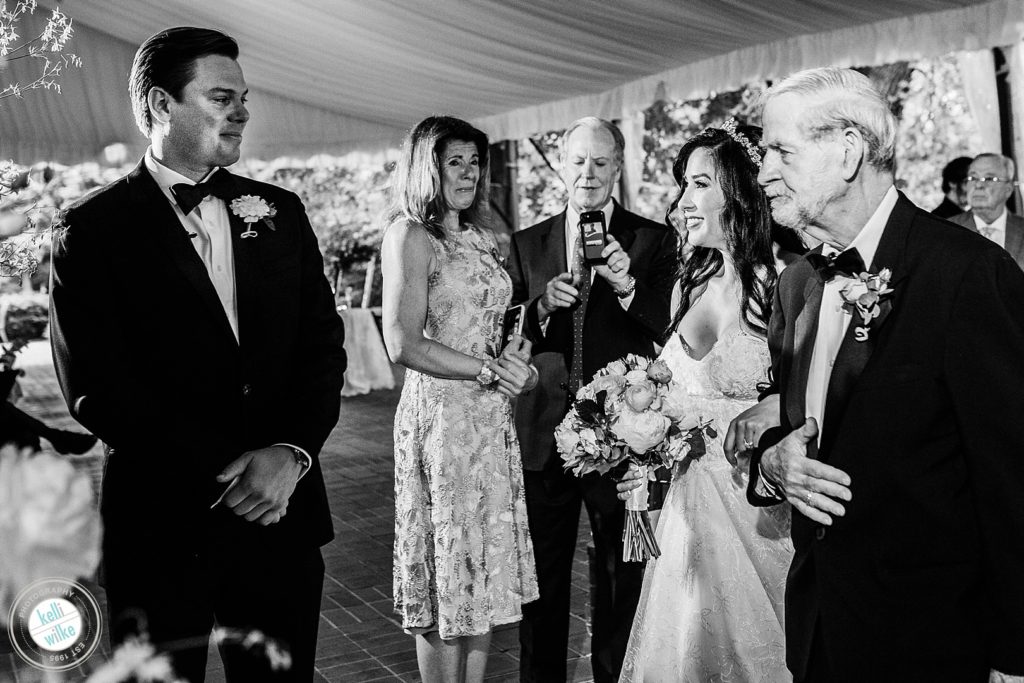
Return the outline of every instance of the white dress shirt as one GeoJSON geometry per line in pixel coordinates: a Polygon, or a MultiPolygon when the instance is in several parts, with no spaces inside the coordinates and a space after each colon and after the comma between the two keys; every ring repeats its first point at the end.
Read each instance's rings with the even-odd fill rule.
{"type": "MultiPolygon", "coordinates": [[[[566,263],[570,273],[575,257],[575,245],[579,233],[580,215],[570,203],[566,209],[565,235],[566,247],[566,263]]],[[[614,208],[614,202],[610,199],[601,210],[604,215],[606,228],[610,227],[612,215],[614,208]]],[[[620,305],[627,311],[634,297],[635,291],[627,296],[619,299],[620,305]]],[[[596,271],[591,269],[591,282],[596,276],[596,271]]]]}
{"type": "MultiPolygon", "coordinates": [[[[145,153],[144,164],[170,203],[183,227],[188,233],[197,235],[192,242],[208,273],[223,307],[237,342],[239,338],[232,239],[227,205],[222,199],[208,195],[195,210],[185,215],[177,203],[171,190],[172,185],[183,183],[190,185],[196,184],[192,180],[165,166],[154,158],[151,148],[145,153]]],[[[303,477],[311,466],[312,458],[306,450],[292,444],[280,442],[272,445],[293,448],[302,454],[305,464],[300,472],[299,479],[303,477]]],[[[219,169],[215,168],[209,172],[203,181],[219,169]]]]}
{"type": "MultiPolygon", "coordinates": [[[[819,444],[821,436],[826,397],[833,367],[842,342],[853,315],[844,309],[840,289],[851,280],[843,276],[837,276],[824,285],[821,304],[818,315],[818,327],[813,347],[806,389],[806,416],[816,418],[819,428],[819,444]]],[[[882,234],[899,195],[894,186],[890,186],[882,201],[866,224],[847,248],[856,248],[863,259],[866,268],[870,269],[882,234]]],[[[839,251],[825,243],[822,254],[828,256],[839,251]]],[[[890,264],[877,264],[876,270],[892,266],[890,264]]]]}
{"type": "Polygon", "coordinates": [[[985,223],[976,212],[972,213],[977,231],[981,234],[1005,249],[1006,231],[1006,226],[1008,214],[1008,210],[1004,207],[1002,213],[990,224],[985,223]]]}
{"type": "MultiPolygon", "coordinates": [[[[183,227],[188,233],[197,235],[192,242],[205,266],[226,314],[237,343],[238,337],[237,307],[235,284],[233,250],[227,204],[222,199],[208,195],[195,210],[185,216],[170,190],[173,185],[181,183],[192,185],[197,183],[158,162],[149,148],[145,156],[146,167],[170,203],[183,227]]],[[[213,169],[207,177],[219,169],[213,169]]]]}

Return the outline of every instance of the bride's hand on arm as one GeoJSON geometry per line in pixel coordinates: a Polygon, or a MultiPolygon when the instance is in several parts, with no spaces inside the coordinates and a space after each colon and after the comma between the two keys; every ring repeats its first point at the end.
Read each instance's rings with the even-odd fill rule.
{"type": "Polygon", "coordinates": [[[750,408],[739,414],[730,424],[723,445],[725,455],[728,461],[735,467],[738,461],[737,455],[756,446],[762,435],[766,430],[780,424],[780,406],[778,394],[772,394],[750,408]]]}
{"type": "MultiPolygon", "coordinates": [[[[383,282],[382,301],[383,335],[388,354],[392,361],[407,368],[440,378],[459,379],[475,379],[480,372],[484,362],[480,359],[457,351],[423,335],[428,305],[428,280],[436,265],[434,250],[426,231],[422,226],[405,221],[390,225],[385,232],[382,245],[382,272],[383,282]]],[[[497,364],[491,361],[490,365],[499,375],[497,364]]]]}

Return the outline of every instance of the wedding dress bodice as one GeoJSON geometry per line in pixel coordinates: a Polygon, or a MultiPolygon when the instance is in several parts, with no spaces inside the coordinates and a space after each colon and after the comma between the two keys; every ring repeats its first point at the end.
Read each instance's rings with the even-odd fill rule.
{"type": "Polygon", "coordinates": [[[674,358],[673,372],[678,374],[673,378],[685,387],[690,395],[711,399],[724,398],[745,401],[756,400],[758,393],[756,385],[766,380],[770,359],[766,343],[761,339],[743,330],[737,323],[729,328],[702,359],[696,360],[690,355],[691,351],[679,334],[673,335],[673,341],[667,345],[664,354],[670,354],[669,348],[675,343],[680,347],[671,351],[673,357],[680,353],[682,357],[674,358]]]}
{"type": "Polygon", "coordinates": [[[758,394],[757,385],[767,380],[770,363],[770,356],[765,341],[747,332],[737,323],[726,330],[706,355],[697,361],[690,354],[690,350],[679,334],[673,335],[661,355],[673,372],[673,379],[686,390],[691,399],[688,408],[703,421],[712,421],[718,437],[709,441],[706,460],[724,460],[722,445],[725,431],[733,418],[755,402],[758,394]]]}

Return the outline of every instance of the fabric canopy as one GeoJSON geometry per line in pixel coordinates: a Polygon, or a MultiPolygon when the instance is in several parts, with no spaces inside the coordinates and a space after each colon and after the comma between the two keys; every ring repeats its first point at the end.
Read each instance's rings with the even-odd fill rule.
{"type": "MultiPolygon", "coordinates": [[[[449,113],[476,121],[494,139],[516,138],[561,127],[582,114],[628,119],[660,97],[688,98],[821,64],[870,65],[967,49],[1017,44],[1024,29],[1024,0],[969,2],[962,0],[774,0],[770,3],[729,0],[581,0],[571,3],[541,0],[64,0],[59,7],[75,21],[76,33],[69,47],[83,59],[83,67],[62,77],[63,95],[39,91],[0,104],[0,156],[28,160],[44,158],[68,162],[96,157],[108,144],[123,143],[134,154],[146,145],[131,118],[125,79],[137,44],[153,33],[168,26],[193,25],[220,28],[240,41],[240,61],[251,89],[252,118],[242,150],[249,157],[378,150],[394,145],[414,122],[431,113],[449,113]]],[[[0,79],[27,78],[31,60],[23,60],[0,72],[0,79]]],[[[42,5],[31,20],[38,27],[47,12],[42,5]]]]}

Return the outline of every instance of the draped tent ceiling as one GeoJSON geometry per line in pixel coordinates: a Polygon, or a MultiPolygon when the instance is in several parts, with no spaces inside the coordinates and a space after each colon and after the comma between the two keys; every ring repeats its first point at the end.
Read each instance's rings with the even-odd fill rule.
{"type": "MultiPolygon", "coordinates": [[[[150,0],[63,0],[59,7],[74,20],[76,32],[69,48],[83,59],[83,67],[62,77],[63,94],[39,91],[0,103],[0,157],[24,161],[46,159],[69,162],[96,158],[108,144],[124,143],[133,156],[146,146],[132,119],[125,85],[133,54],[140,41],[166,26],[193,25],[218,28],[236,37],[241,47],[240,61],[251,90],[251,118],[242,152],[251,157],[378,150],[394,145],[414,122],[431,113],[449,113],[474,121],[495,139],[516,138],[561,127],[581,115],[594,113],[612,119],[629,118],[661,97],[689,98],[823,64],[868,65],[1020,42],[1024,29],[1024,0],[977,2],[950,0],[774,0],[765,3],[730,0],[150,0]]],[[[0,71],[0,83],[27,79],[26,60],[0,71]]],[[[54,0],[41,0],[39,10],[21,27],[24,36],[47,15],[54,0]]]]}

